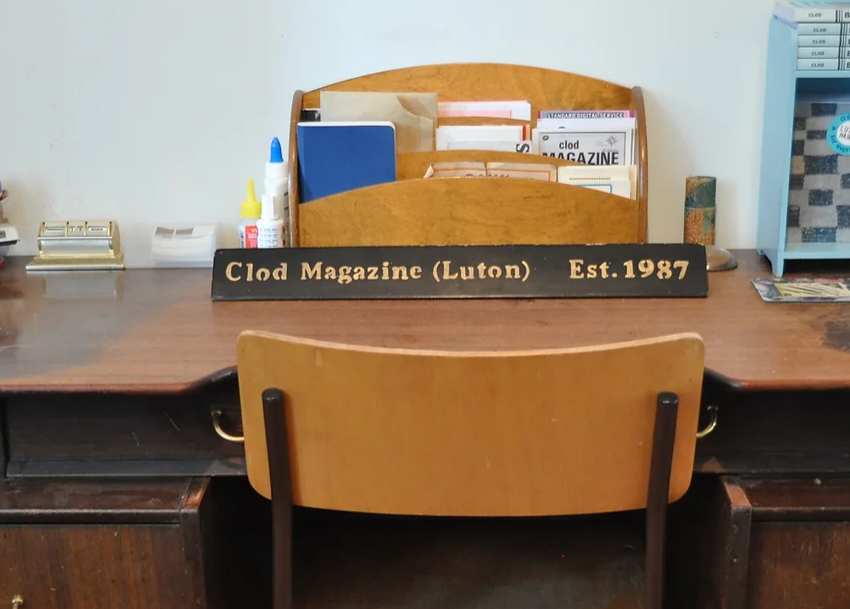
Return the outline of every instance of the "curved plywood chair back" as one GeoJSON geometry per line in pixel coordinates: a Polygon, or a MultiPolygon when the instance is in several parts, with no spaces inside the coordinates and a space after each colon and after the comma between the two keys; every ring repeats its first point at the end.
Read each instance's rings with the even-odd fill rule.
{"type": "Polygon", "coordinates": [[[668,501],[679,499],[689,487],[693,465],[703,372],[704,347],[698,334],[682,334],[634,342],[573,349],[523,352],[441,352],[354,347],[247,331],[238,339],[237,360],[249,480],[260,494],[271,497],[262,398],[263,391],[271,387],[283,391],[293,504],[372,513],[479,516],[531,516],[592,513],[636,509],[646,507],[657,397],[662,391],[678,394],[679,402],[668,501]]]}
{"type": "MultiPolygon", "coordinates": [[[[562,71],[509,64],[465,63],[418,66],[376,73],[350,79],[307,92],[297,91],[293,97],[289,150],[290,166],[290,223],[293,246],[312,247],[374,245],[453,245],[515,243],[645,243],[647,235],[648,167],[644,102],[640,87],[625,87],[606,81],[562,71]],[[427,184],[438,180],[420,180],[430,163],[466,159],[482,161],[529,162],[529,155],[519,153],[447,151],[404,154],[397,156],[397,182],[349,191],[304,204],[299,201],[296,125],[303,109],[320,107],[320,95],[322,90],[349,91],[436,92],[441,100],[461,101],[492,100],[528,100],[532,107],[532,126],[539,109],[634,109],[637,119],[637,198],[627,206],[613,194],[598,197],[582,188],[523,179],[522,189],[504,188],[503,182],[489,179],[464,180],[475,184],[453,193],[446,191],[462,180],[447,180],[452,186],[430,188],[427,184]],[[540,216],[519,226],[513,224],[513,215],[540,216]],[[476,227],[460,227],[460,223],[476,222],[476,227]],[[540,226],[550,227],[541,237],[540,226]]],[[[568,161],[539,157],[535,158],[556,165],[572,164],[568,161]]],[[[441,119],[440,124],[452,124],[456,119],[441,119]]],[[[486,118],[466,122],[493,122],[486,118]]]]}

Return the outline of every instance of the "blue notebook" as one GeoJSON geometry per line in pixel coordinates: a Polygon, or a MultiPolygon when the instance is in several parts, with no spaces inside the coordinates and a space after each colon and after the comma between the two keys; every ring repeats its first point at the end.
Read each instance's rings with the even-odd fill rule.
{"type": "Polygon", "coordinates": [[[391,121],[368,121],[346,122],[300,122],[297,126],[299,178],[301,186],[301,202],[305,203],[315,199],[358,188],[394,181],[396,177],[396,156],[395,127],[391,121]]]}

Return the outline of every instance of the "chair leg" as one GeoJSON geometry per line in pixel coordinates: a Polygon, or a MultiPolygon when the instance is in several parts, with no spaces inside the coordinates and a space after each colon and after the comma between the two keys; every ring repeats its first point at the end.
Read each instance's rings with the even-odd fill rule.
{"type": "Polygon", "coordinates": [[[292,579],[292,495],[288,440],[283,392],[278,389],[266,389],[262,395],[271,491],[273,543],[272,572],[273,581],[272,600],[272,609],[293,609],[292,579]]]}
{"type": "Polygon", "coordinates": [[[665,583],[665,567],[666,525],[670,480],[675,439],[679,400],[677,394],[666,392],[658,395],[652,447],[646,517],[646,554],[645,577],[645,598],[644,609],[662,609],[665,583]]]}

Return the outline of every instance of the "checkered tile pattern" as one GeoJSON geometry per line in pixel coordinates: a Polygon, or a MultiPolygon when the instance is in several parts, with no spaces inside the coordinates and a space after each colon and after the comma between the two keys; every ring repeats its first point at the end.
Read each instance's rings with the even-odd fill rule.
{"type": "Polygon", "coordinates": [[[796,103],[789,198],[787,242],[791,243],[810,242],[841,242],[850,243],[850,156],[839,155],[827,144],[826,133],[836,115],[850,112],[850,103],[801,102],[796,103]]]}

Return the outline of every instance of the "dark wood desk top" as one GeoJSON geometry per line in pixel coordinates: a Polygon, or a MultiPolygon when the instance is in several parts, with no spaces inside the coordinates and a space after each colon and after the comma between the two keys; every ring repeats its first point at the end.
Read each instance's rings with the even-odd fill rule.
{"type": "Polygon", "coordinates": [[[59,391],[178,392],[234,371],[236,338],[242,330],[256,329],[346,343],[404,348],[503,350],[565,347],[623,341],[685,331],[698,331],[706,342],[706,369],[743,389],[850,388],[850,304],[764,304],[749,281],[755,276],[770,276],[769,266],[752,251],[737,251],[741,266],[733,271],[710,274],[710,295],[705,299],[362,301],[211,303],[209,270],[138,270],[87,275],[26,275],[23,259],[12,258],[0,275],[0,392],[59,391]],[[69,293],[84,286],[93,290],[91,297],[69,293]]]}

